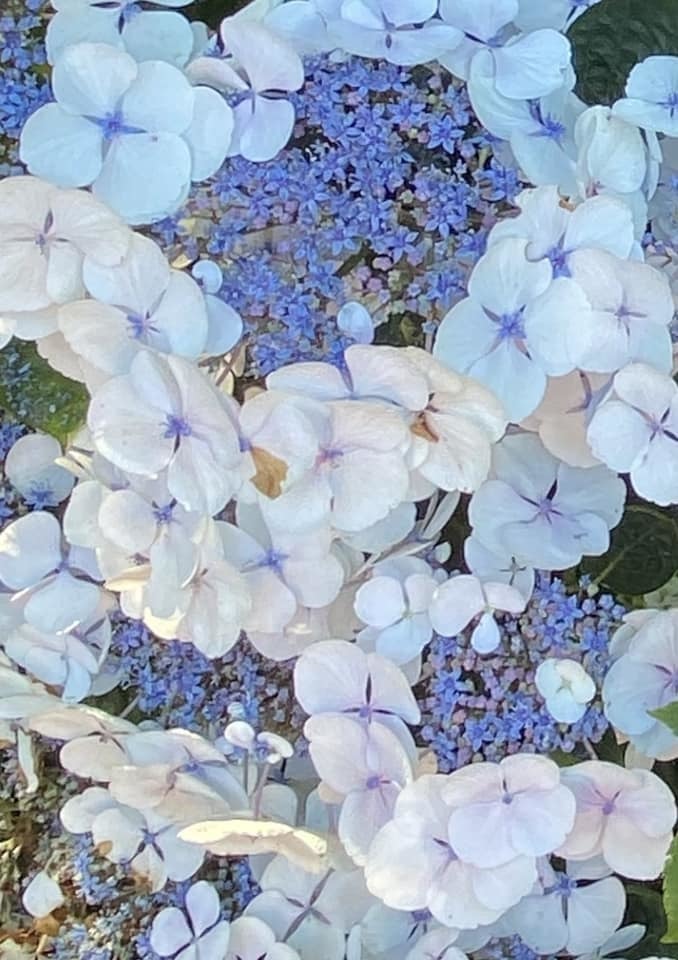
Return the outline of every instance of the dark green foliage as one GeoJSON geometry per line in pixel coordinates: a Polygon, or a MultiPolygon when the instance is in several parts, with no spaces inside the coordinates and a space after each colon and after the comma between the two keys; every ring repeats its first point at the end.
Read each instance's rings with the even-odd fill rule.
{"type": "Polygon", "coordinates": [[[646,503],[632,503],[626,507],[621,523],[612,531],[610,549],[602,557],[586,557],[581,565],[581,571],[590,575],[604,588],[618,595],[639,596],[653,591],[664,585],[678,571],[678,511],[675,507],[662,508],[646,503]]]}
{"type": "Polygon", "coordinates": [[[214,29],[218,28],[222,19],[236,12],[247,4],[248,0],[198,0],[180,11],[191,20],[202,20],[214,29]]]}
{"type": "Polygon", "coordinates": [[[569,33],[573,48],[573,59],[577,80],[576,93],[588,104],[610,104],[623,95],[627,76],[633,66],[648,56],[658,54],[678,54],[678,0],[603,0],[575,21],[569,33]]]}
{"type": "Polygon", "coordinates": [[[664,724],[669,727],[674,734],[678,737],[678,699],[676,701],[655,710],[649,712],[664,724]]]}
{"type": "Polygon", "coordinates": [[[54,436],[63,443],[85,420],[89,397],[84,385],[63,376],[52,369],[38,353],[35,344],[14,340],[0,352],[0,406],[26,425],[54,436]]]}

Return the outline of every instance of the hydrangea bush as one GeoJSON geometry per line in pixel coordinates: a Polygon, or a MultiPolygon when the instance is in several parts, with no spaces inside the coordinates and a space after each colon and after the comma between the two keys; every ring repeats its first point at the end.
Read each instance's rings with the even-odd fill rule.
{"type": "Polygon", "coordinates": [[[5,772],[0,789],[0,959],[9,960],[479,960],[678,956],[678,855],[675,844],[678,741],[678,206],[678,58],[661,43],[635,59],[622,92],[608,103],[586,102],[587,24],[608,23],[612,0],[258,0],[212,27],[186,17],[182,0],[12,2],[0,19],[0,463],[0,736],[5,772]]]}

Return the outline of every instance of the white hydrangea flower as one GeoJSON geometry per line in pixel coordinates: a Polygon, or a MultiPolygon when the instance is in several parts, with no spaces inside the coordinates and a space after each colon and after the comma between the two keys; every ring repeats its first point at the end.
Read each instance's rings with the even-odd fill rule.
{"type": "Polygon", "coordinates": [[[678,609],[664,611],[650,610],[633,611],[625,617],[624,625],[616,631],[609,650],[614,661],[603,682],[602,692],[605,714],[617,730],[629,737],[630,741],[640,752],[649,757],[670,760],[678,756],[678,739],[669,727],[648,712],[671,703],[678,697],[676,678],[678,674],[678,609]]]}
{"type": "Polygon", "coordinates": [[[615,103],[612,109],[613,115],[640,127],[662,133],[670,137],[678,137],[678,56],[650,56],[635,65],[629,74],[625,89],[626,96],[615,103]]]}
{"type": "Polygon", "coordinates": [[[368,889],[388,906],[400,910],[428,910],[445,926],[468,930],[493,922],[530,891],[537,877],[534,856],[520,855],[491,868],[478,867],[458,856],[449,838],[449,829],[453,808],[445,800],[445,792],[451,778],[439,775],[423,775],[402,790],[396,801],[394,818],[379,831],[369,851],[365,874],[368,889]]]}
{"type": "Polygon", "coordinates": [[[65,190],[32,176],[14,176],[0,180],[0,228],[2,232],[0,243],[0,346],[4,346],[13,334],[23,339],[44,338],[57,330],[57,306],[84,295],[82,272],[84,257],[108,267],[119,264],[128,251],[132,235],[128,227],[103,203],[85,191],[65,190]]]}
{"type": "Polygon", "coordinates": [[[244,95],[233,111],[233,132],[228,151],[230,156],[240,154],[250,161],[261,162],[272,159],[286,144],[293,131],[295,116],[294,108],[289,100],[279,96],[280,92],[292,92],[300,88],[305,80],[301,58],[288,42],[260,23],[227,17],[221,24],[220,33],[228,59],[200,57],[192,61],[186,71],[190,81],[226,91],[235,91],[244,95]]]}
{"type": "MultiPolygon", "coordinates": [[[[53,0],[52,5],[56,12],[49,22],[46,34],[46,46],[49,63],[54,64],[69,45],[85,41],[103,43],[124,49],[139,62],[146,60],[164,60],[178,67],[183,66],[192,54],[195,42],[192,26],[186,18],[174,10],[142,10],[131,0],[110,0],[104,4],[95,0],[53,0]]],[[[161,7],[175,8],[187,5],[189,0],[150,0],[161,7]]]]}
{"type": "Polygon", "coordinates": [[[96,391],[92,398],[88,414],[88,423],[97,451],[122,470],[150,477],[167,467],[167,484],[170,492],[185,508],[214,514],[229,501],[240,482],[238,472],[241,460],[239,439],[222,396],[197,367],[185,359],[173,356],[163,357],[141,350],[133,360],[128,374],[111,378],[96,391]]]}
{"type": "Polygon", "coordinates": [[[230,142],[233,125],[232,110],[214,90],[193,88],[180,70],[161,60],[147,60],[139,64],[127,53],[104,43],[77,43],[66,48],[53,69],[52,84],[56,102],[43,105],[29,117],[21,132],[20,156],[30,171],[63,187],[92,186],[93,193],[130,223],[149,223],[169,215],[181,205],[188,194],[191,181],[205,179],[220,167],[230,142]],[[210,138],[205,140],[204,129],[210,129],[210,138]]]}
{"type": "Polygon", "coordinates": [[[585,860],[601,854],[611,870],[631,879],[650,880],[660,875],[672,839],[676,816],[676,805],[672,792],[660,778],[648,771],[636,769],[630,770],[605,761],[586,761],[561,770],[562,782],[575,794],[577,809],[573,829],[556,854],[571,860],[585,860]]]}
{"type": "Polygon", "coordinates": [[[39,507],[46,506],[55,507],[69,496],[75,481],[74,475],[55,462],[62,454],[61,446],[55,438],[46,434],[36,434],[21,436],[12,446],[5,459],[5,474],[8,480],[29,504],[39,507]]]}
{"type": "Polygon", "coordinates": [[[480,617],[471,634],[471,645],[479,654],[491,653],[499,646],[501,637],[499,628],[494,618],[495,611],[517,614],[525,609],[526,599],[518,589],[506,583],[481,582],[476,576],[462,574],[450,578],[438,586],[432,596],[429,608],[429,616],[436,632],[445,636],[456,636],[475,618],[480,617]]]}
{"type": "Polygon", "coordinates": [[[508,555],[533,567],[552,570],[566,569],[579,562],[583,555],[600,555],[609,548],[609,530],[621,520],[626,491],[624,483],[604,466],[583,470],[560,463],[545,450],[534,434],[517,434],[505,438],[494,450],[494,464],[492,476],[472,497],[469,513],[474,536],[489,549],[500,555],[508,555]]]}
{"type": "Polygon", "coordinates": [[[551,657],[542,661],[537,668],[535,679],[536,688],[545,700],[546,708],[553,718],[560,723],[575,723],[585,714],[588,703],[595,697],[596,688],[595,683],[581,665],[576,661],[569,659],[558,659],[551,657]]]}
{"type": "Polygon", "coordinates": [[[185,896],[185,913],[177,907],[168,907],[162,910],[154,917],[150,933],[150,945],[160,957],[171,957],[175,960],[196,960],[203,957],[207,960],[217,960],[222,957],[229,944],[230,924],[224,920],[219,920],[221,911],[219,897],[215,888],[206,881],[199,881],[189,888],[185,896]]]}
{"type": "Polygon", "coordinates": [[[614,392],[595,412],[588,427],[587,438],[595,455],[614,470],[630,474],[631,482],[638,495],[663,506],[678,502],[678,388],[671,376],[642,363],[632,363],[617,373],[613,382],[614,392]]]}

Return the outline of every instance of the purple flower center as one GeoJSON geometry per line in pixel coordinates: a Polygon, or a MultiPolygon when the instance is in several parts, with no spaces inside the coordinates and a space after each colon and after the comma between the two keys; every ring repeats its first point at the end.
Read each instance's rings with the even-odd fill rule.
{"type": "Polygon", "coordinates": [[[177,501],[173,500],[163,506],[153,505],[153,513],[156,520],[159,524],[168,524],[172,522],[173,518],[173,511],[177,501]]]}
{"type": "Polygon", "coordinates": [[[282,574],[282,564],[288,557],[288,555],[281,551],[270,548],[256,566],[261,567],[266,567],[272,569],[278,574],[282,574]]]}
{"type": "Polygon", "coordinates": [[[523,323],[523,308],[513,313],[503,314],[496,319],[499,329],[499,338],[502,340],[510,339],[517,340],[525,338],[525,331],[523,323]]]}
{"type": "Polygon", "coordinates": [[[379,775],[373,774],[367,779],[366,784],[366,788],[369,790],[373,790],[378,788],[381,783],[381,779],[379,775]]]}
{"type": "Polygon", "coordinates": [[[660,101],[660,105],[669,111],[670,116],[673,117],[678,107],[678,92],[674,91],[664,100],[660,101]]]}
{"type": "Polygon", "coordinates": [[[90,116],[86,116],[86,119],[101,128],[105,141],[110,141],[122,135],[145,133],[146,131],[142,128],[133,126],[125,123],[121,110],[117,108],[114,112],[106,114],[104,117],[90,116]]]}
{"type": "Polygon", "coordinates": [[[165,427],[164,438],[179,440],[183,438],[193,435],[193,431],[191,426],[186,419],[174,414],[167,414],[165,422],[165,427]]]}
{"type": "Polygon", "coordinates": [[[561,277],[570,277],[571,275],[567,262],[567,258],[568,252],[564,250],[560,244],[552,246],[546,253],[546,256],[549,260],[552,266],[553,274],[554,278],[561,277]]]}

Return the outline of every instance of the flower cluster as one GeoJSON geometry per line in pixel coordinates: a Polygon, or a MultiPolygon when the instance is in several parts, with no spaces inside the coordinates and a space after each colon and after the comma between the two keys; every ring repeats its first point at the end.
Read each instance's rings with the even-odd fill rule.
{"type": "Polygon", "coordinates": [[[10,381],[26,373],[12,339],[33,341],[46,364],[82,386],[87,418],[65,443],[7,422],[0,433],[5,490],[0,544],[0,740],[9,758],[5,786],[11,845],[0,857],[17,908],[14,946],[81,960],[464,960],[477,957],[598,956],[643,934],[623,929],[628,882],[660,878],[677,820],[676,798],[654,762],[678,757],[676,732],[661,719],[678,697],[677,610],[626,608],[576,569],[584,559],[606,555],[631,495],[663,507],[678,504],[678,406],[674,351],[676,280],[659,182],[671,165],[678,58],[650,57],[632,69],[624,97],[610,108],[580,103],[565,30],[590,2],[511,0],[292,0],[227,18],[214,38],[164,0],[149,9],[124,1],[54,0],[43,55],[33,14],[0,20],[10,72],[45,68],[51,89],[20,125],[20,171],[0,182],[0,335],[10,381]],[[601,753],[608,728],[625,749],[624,766],[601,753]]]}

